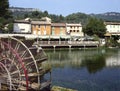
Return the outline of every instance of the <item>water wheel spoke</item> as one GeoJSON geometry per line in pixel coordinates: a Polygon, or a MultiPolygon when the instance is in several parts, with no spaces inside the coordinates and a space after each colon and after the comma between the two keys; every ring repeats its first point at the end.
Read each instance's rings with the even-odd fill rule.
{"type": "Polygon", "coordinates": [[[22,61],[26,60],[30,61],[28,60],[33,58],[30,56],[28,57],[21,58],[24,60],[22,61]]]}
{"type": "Polygon", "coordinates": [[[44,89],[44,88],[49,86],[51,83],[51,81],[49,81],[41,83],[41,87],[40,90],[44,89]]]}
{"type": "Polygon", "coordinates": [[[27,62],[26,66],[33,65],[34,62],[32,61],[28,63],[27,62]]]}
{"type": "Polygon", "coordinates": [[[35,83],[32,83],[28,86],[35,90],[39,89],[40,88],[40,84],[33,82],[35,83]]]}
{"type": "Polygon", "coordinates": [[[3,72],[5,70],[3,66],[0,66],[1,71],[3,72]]]}
{"type": "MultiPolygon", "coordinates": [[[[40,90],[41,87],[40,80],[41,80],[40,77],[44,75],[46,71],[42,69],[42,62],[47,59],[47,57],[42,50],[37,47],[34,47],[31,45],[33,42],[32,43],[29,41],[22,41],[13,37],[10,37],[6,38],[0,38],[0,82],[2,81],[3,85],[4,83],[7,89],[12,91],[13,90],[17,91],[21,90],[25,90],[25,91],[30,89],[39,90],[40,90]],[[41,69],[38,68],[40,67],[41,69]],[[27,43],[31,43],[29,44],[27,43]],[[26,43],[27,45],[25,45],[26,43]],[[28,45],[28,47],[26,46],[28,45]]],[[[45,83],[42,87],[46,86],[45,83]]],[[[0,89],[1,91],[1,87],[0,89]]]]}
{"type": "Polygon", "coordinates": [[[10,74],[12,75],[20,73],[19,72],[19,70],[17,70],[15,71],[11,73],[10,74]]]}
{"type": "Polygon", "coordinates": [[[26,89],[26,87],[25,86],[21,86],[17,89],[21,91],[25,91],[26,89]]]}
{"type": "Polygon", "coordinates": [[[1,41],[1,49],[4,50],[5,50],[5,47],[1,41]]]}
{"type": "Polygon", "coordinates": [[[14,61],[13,59],[8,70],[10,71],[13,66],[16,66],[14,65],[14,61]]]}
{"type": "MultiPolygon", "coordinates": [[[[35,77],[40,75],[37,73],[28,73],[29,78],[30,77],[35,77]]],[[[20,75],[23,76],[25,76],[25,74],[20,75]]]]}
{"type": "Polygon", "coordinates": [[[19,47],[20,47],[20,43],[18,41],[14,49],[14,50],[18,51],[19,47]]]}
{"type": "MultiPolygon", "coordinates": [[[[31,83],[33,82],[30,83],[30,81],[28,86],[33,89],[36,90],[40,88],[40,84],[39,84],[35,82],[31,83]]],[[[22,84],[22,87],[26,86],[26,82],[24,81],[20,81],[20,84],[22,84]]],[[[21,88],[21,87],[20,86],[20,88],[21,88]]]]}
{"type": "Polygon", "coordinates": [[[35,60],[37,61],[35,62],[40,63],[46,60],[47,58],[48,57],[44,57],[40,59],[35,60]]]}
{"type": "Polygon", "coordinates": [[[19,53],[20,56],[21,54],[21,58],[25,57],[27,54],[27,50],[25,50],[19,53]]]}

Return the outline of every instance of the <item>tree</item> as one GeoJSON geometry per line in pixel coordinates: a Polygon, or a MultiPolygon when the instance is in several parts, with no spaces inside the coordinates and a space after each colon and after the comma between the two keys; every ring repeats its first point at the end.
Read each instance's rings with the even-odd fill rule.
{"type": "Polygon", "coordinates": [[[11,33],[13,32],[13,23],[9,23],[8,28],[8,32],[11,33]]]}
{"type": "Polygon", "coordinates": [[[90,18],[90,20],[89,20],[87,25],[83,28],[83,32],[88,35],[91,36],[96,35],[100,37],[103,37],[106,32],[106,28],[103,21],[99,19],[94,18],[90,18]]]}
{"type": "Polygon", "coordinates": [[[71,23],[80,23],[81,22],[84,26],[90,17],[89,15],[83,13],[77,12],[79,13],[74,13],[69,15],[64,18],[66,18],[66,22],[71,23]]]}
{"type": "Polygon", "coordinates": [[[9,25],[9,23],[13,21],[12,16],[12,14],[9,10],[9,4],[8,0],[1,0],[0,3],[0,30],[5,30],[1,32],[6,32],[4,31],[8,28],[5,26],[9,25]]]}
{"type": "Polygon", "coordinates": [[[9,4],[8,0],[0,0],[0,17],[5,17],[8,13],[9,4]]]}
{"type": "Polygon", "coordinates": [[[43,14],[44,17],[48,17],[49,13],[48,15],[48,11],[44,11],[43,14]]]}
{"type": "Polygon", "coordinates": [[[32,13],[32,17],[39,17],[39,11],[33,11],[32,13]]]}

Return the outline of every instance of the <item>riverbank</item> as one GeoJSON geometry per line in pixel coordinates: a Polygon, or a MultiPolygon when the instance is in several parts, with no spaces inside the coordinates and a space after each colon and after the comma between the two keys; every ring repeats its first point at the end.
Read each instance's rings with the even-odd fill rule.
{"type": "Polygon", "coordinates": [[[51,89],[51,91],[76,91],[78,90],[74,90],[69,88],[65,88],[58,86],[53,86],[51,89]]]}

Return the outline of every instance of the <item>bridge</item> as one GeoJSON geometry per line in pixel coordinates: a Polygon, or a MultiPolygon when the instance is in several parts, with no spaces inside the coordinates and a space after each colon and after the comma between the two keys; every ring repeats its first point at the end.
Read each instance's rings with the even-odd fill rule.
{"type": "Polygon", "coordinates": [[[85,48],[98,47],[99,46],[99,42],[97,41],[81,41],[71,40],[71,36],[67,35],[69,36],[52,36],[54,35],[48,36],[39,36],[41,35],[37,36],[39,35],[29,34],[0,34],[0,37],[4,38],[3,37],[15,36],[24,37],[26,40],[29,39],[27,40],[31,39],[35,40],[35,41],[34,45],[38,45],[43,48],[85,48]]]}
{"type": "Polygon", "coordinates": [[[97,41],[59,41],[61,40],[57,41],[51,41],[47,40],[49,41],[43,41],[41,40],[36,42],[35,41],[34,45],[37,45],[43,48],[55,48],[53,49],[58,48],[88,48],[99,47],[99,42],[97,41]]]}

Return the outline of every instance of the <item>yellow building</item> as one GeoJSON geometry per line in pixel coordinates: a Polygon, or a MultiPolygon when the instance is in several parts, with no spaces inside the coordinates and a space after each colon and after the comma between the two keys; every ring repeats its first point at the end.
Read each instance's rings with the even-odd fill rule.
{"type": "Polygon", "coordinates": [[[51,19],[47,17],[43,17],[43,19],[42,17],[40,21],[36,20],[38,21],[31,21],[31,24],[32,28],[31,26],[32,34],[39,35],[51,35],[51,19]]]}
{"type": "Polygon", "coordinates": [[[52,23],[51,26],[51,35],[55,35],[59,36],[66,35],[66,24],[64,23],[52,23]]]}
{"type": "Polygon", "coordinates": [[[42,21],[31,21],[32,28],[31,31],[32,29],[32,34],[39,35],[51,35],[51,23],[50,22],[42,21]]]}

